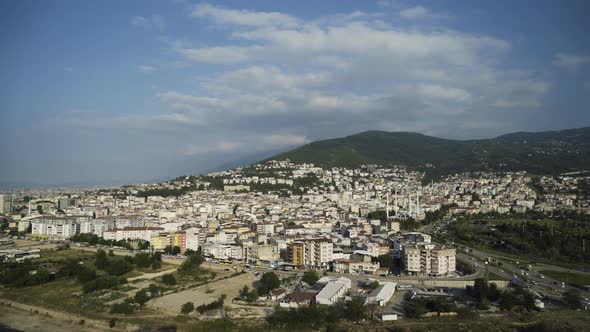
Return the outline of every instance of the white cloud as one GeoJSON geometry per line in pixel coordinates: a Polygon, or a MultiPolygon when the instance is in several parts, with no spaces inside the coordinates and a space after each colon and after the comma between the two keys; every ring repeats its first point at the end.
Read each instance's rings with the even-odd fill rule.
{"type": "Polygon", "coordinates": [[[400,17],[411,20],[435,19],[445,19],[453,17],[451,14],[442,12],[434,12],[428,8],[421,6],[415,6],[400,10],[399,13],[400,17]]]}
{"type": "Polygon", "coordinates": [[[223,154],[244,152],[244,150],[249,152],[262,151],[284,147],[290,147],[303,144],[307,142],[306,137],[301,135],[272,134],[270,135],[243,136],[233,140],[219,140],[209,144],[191,144],[180,149],[180,154],[186,156],[195,156],[216,153],[214,154],[225,153],[223,154]]]}
{"type": "Polygon", "coordinates": [[[429,16],[430,12],[428,9],[422,6],[414,6],[416,7],[412,7],[401,10],[399,14],[403,17],[406,18],[413,19],[424,18],[428,16],[429,16]]]}
{"type": "Polygon", "coordinates": [[[229,46],[202,48],[198,48],[192,49],[179,46],[175,50],[190,60],[207,63],[218,64],[231,64],[245,62],[252,59],[252,54],[255,50],[255,48],[250,48],[229,46]]]}
{"type": "Polygon", "coordinates": [[[148,74],[153,72],[157,70],[157,68],[152,66],[144,65],[140,65],[136,67],[139,72],[148,74]]]}
{"type": "Polygon", "coordinates": [[[459,101],[466,101],[471,99],[470,93],[465,90],[451,87],[444,87],[439,85],[425,84],[418,84],[417,89],[418,93],[426,97],[438,99],[445,99],[459,101]]]}
{"type": "Polygon", "coordinates": [[[556,55],[554,62],[556,65],[568,68],[576,68],[580,66],[590,64],[590,56],[584,55],[579,55],[560,53],[556,55]]]}
{"type": "Polygon", "coordinates": [[[227,9],[209,4],[205,3],[194,6],[192,12],[192,16],[198,18],[206,18],[212,20],[215,24],[226,25],[246,26],[255,27],[293,27],[297,26],[297,19],[292,16],[276,12],[265,12],[246,10],[239,10],[227,9]]]}
{"type": "Polygon", "coordinates": [[[147,117],[152,125],[164,124],[207,137],[201,145],[186,147],[187,155],[273,147],[272,142],[282,142],[282,146],[300,144],[310,138],[324,138],[369,129],[396,130],[412,130],[434,134],[458,135],[456,129],[463,123],[470,124],[469,130],[479,136],[478,126],[489,133],[510,113],[538,108],[551,86],[548,82],[534,78],[533,72],[519,68],[507,68],[502,61],[512,46],[507,41],[486,35],[477,35],[442,29],[433,30],[411,29],[375,21],[376,15],[360,12],[333,15],[306,20],[280,13],[269,13],[227,9],[205,4],[193,8],[193,17],[225,27],[218,33],[227,34],[227,39],[219,38],[224,43],[191,47],[188,41],[173,43],[174,51],[182,58],[199,63],[217,64],[209,67],[207,76],[198,76],[194,87],[185,91],[164,88],[156,95],[167,111],[147,117]]]}
{"type": "Polygon", "coordinates": [[[494,106],[501,108],[515,109],[526,108],[535,108],[540,106],[542,97],[548,92],[551,86],[549,82],[534,80],[508,80],[502,82],[502,85],[497,87],[495,93],[499,95],[497,99],[494,103],[494,106]]]}
{"type": "Polygon", "coordinates": [[[153,15],[148,17],[140,16],[136,16],[131,19],[130,24],[136,27],[147,29],[155,29],[162,30],[165,26],[165,22],[164,18],[158,15],[153,15]]]}

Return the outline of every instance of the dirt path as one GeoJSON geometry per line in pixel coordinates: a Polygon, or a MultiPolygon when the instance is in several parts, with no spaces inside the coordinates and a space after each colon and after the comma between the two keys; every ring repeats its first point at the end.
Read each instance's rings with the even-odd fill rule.
{"type": "Polygon", "coordinates": [[[175,273],[178,269],[179,268],[172,268],[174,269],[170,269],[154,273],[146,273],[140,276],[130,278],[126,279],[130,282],[138,280],[147,280],[152,279],[163,276],[163,275],[175,273]]]}

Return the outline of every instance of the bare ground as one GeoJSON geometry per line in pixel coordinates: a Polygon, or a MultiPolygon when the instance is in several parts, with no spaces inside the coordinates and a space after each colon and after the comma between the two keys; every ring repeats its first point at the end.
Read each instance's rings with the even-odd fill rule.
{"type": "Polygon", "coordinates": [[[209,303],[214,301],[224,294],[227,296],[225,303],[230,309],[227,314],[234,317],[264,317],[269,309],[268,307],[264,307],[250,306],[232,303],[232,299],[238,296],[240,290],[246,285],[252,290],[253,283],[259,279],[250,273],[246,273],[226,279],[218,280],[189,290],[185,290],[180,292],[163,296],[156,299],[149,304],[150,308],[156,311],[163,312],[172,315],[176,315],[180,314],[181,305],[187,302],[193,302],[195,307],[200,305],[209,303]]]}

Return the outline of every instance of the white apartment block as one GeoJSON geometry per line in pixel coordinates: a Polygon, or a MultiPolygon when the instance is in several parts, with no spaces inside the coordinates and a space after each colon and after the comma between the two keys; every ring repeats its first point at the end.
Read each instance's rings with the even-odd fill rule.
{"type": "Polygon", "coordinates": [[[305,262],[306,266],[322,267],[326,266],[333,261],[333,244],[331,240],[322,238],[315,239],[305,239],[305,262]]]}
{"type": "Polygon", "coordinates": [[[241,247],[234,245],[218,244],[214,244],[211,243],[203,245],[202,249],[205,256],[224,260],[231,259],[242,260],[243,256],[241,247]]]}
{"type": "Polygon", "coordinates": [[[42,217],[37,219],[31,220],[31,236],[35,238],[60,239],[67,239],[73,236],[79,232],[79,223],[73,218],[42,217]]]}
{"type": "Polygon", "coordinates": [[[124,227],[126,228],[109,230],[103,232],[103,236],[105,239],[109,239],[117,241],[130,239],[133,240],[139,240],[150,241],[152,236],[157,235],[165,229],[158,227],[124,227]]]}
{"type": "Polygon", "coordinates": [[[411,275],[430,276],[444,276],[456,270],[456,250],[453,248],[447,248],[432,244],[420,244],[422,245],[406,246],[404,248],[404,258],[405,272],[411,275]]]}

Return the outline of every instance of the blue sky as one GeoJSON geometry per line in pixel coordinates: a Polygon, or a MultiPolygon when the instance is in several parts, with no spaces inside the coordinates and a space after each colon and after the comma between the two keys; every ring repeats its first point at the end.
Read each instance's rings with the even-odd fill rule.
{"type": "Polygon", "coordinates": [[[590,125],[590,40],[585,34],[589,31],[590,3],[586,1],[232,1],[199,2],[179,1],[6,1],[0,2],[0,40],[2,44],[0,86],[0,184],[120,184],[185,174],[196,174],[243,159],[254,158],[319,139],[343,136],[371,129],[418,132],[448,138],[485,138],[516,131],[554,130],[590,125]]]}

